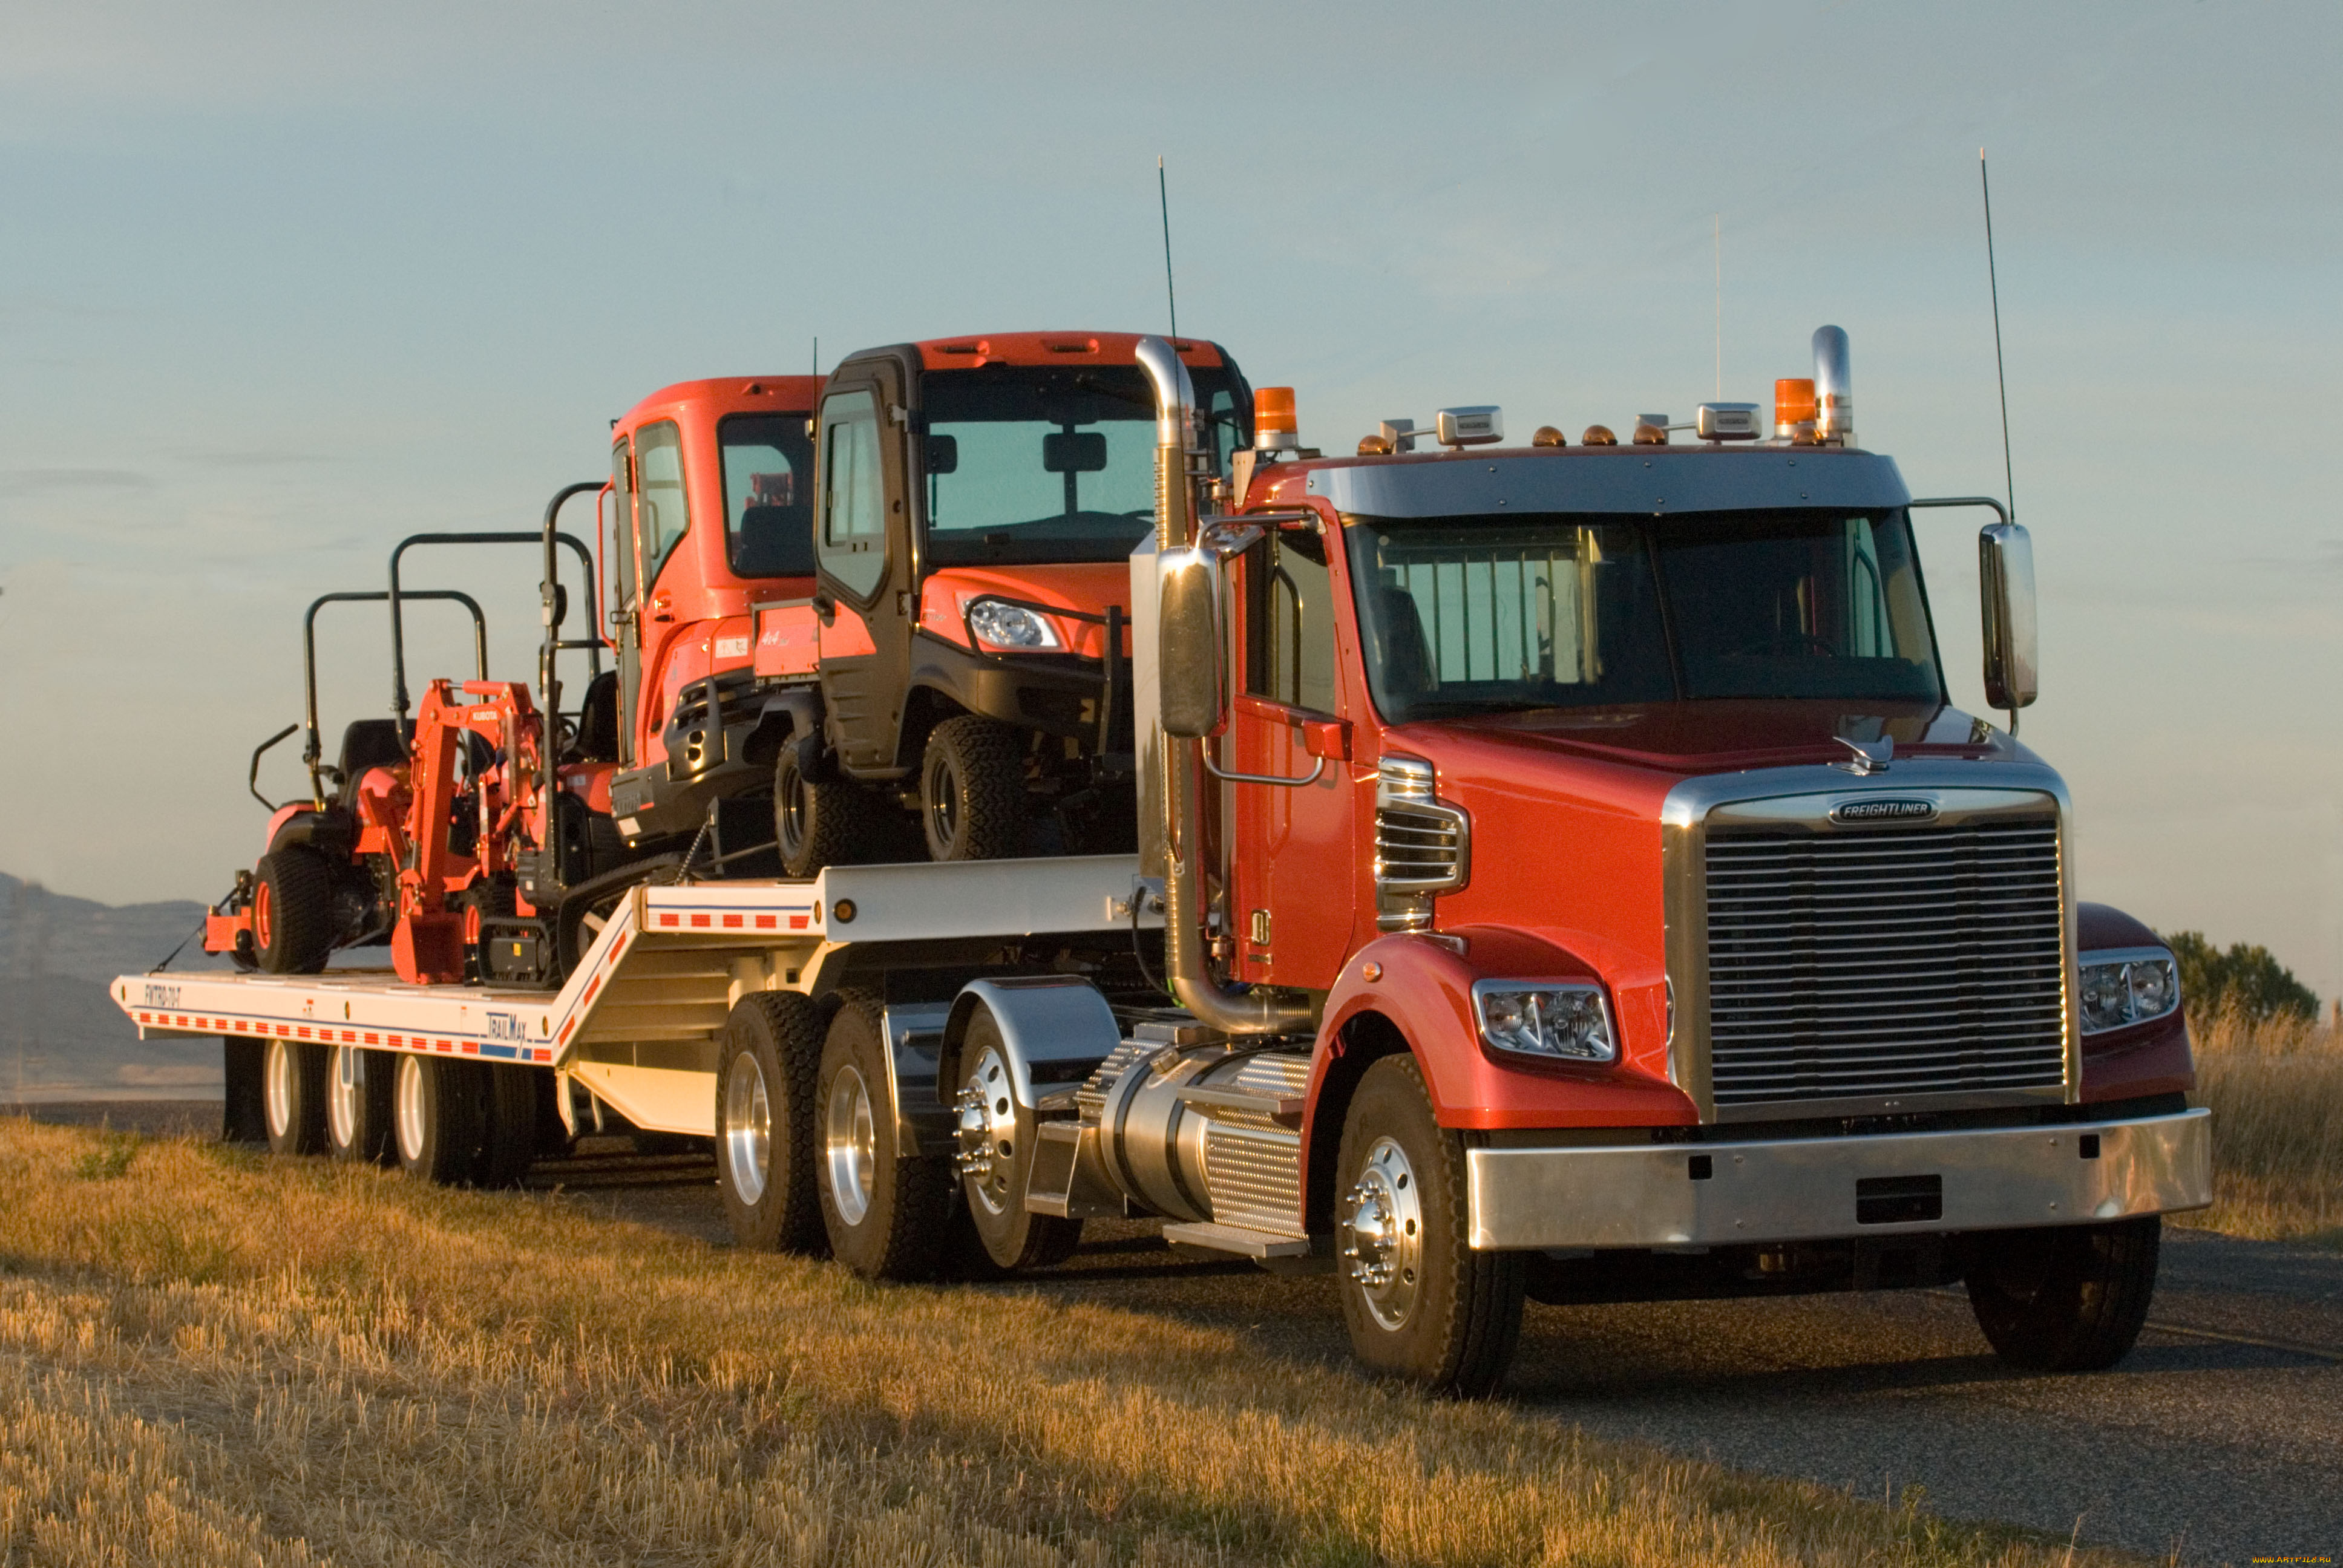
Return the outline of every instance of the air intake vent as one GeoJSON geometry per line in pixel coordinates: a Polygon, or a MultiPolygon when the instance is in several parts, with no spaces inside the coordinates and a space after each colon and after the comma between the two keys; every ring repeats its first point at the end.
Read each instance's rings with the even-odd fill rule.
{"type": "Polygon", "coordinates": [[[1434,799],[1434,772],[1430,763],[1412,757],[1387,756],[1380,763],[1377,791],[1375,873],[1379,905],[1378,928],[1387,930],[1422,930],[1431,924],[1433,895],[1461,890],[1469,876],[1469,820],[1464,813],[1434,799]]]}
{"type": "Polygon", "coordinates": [[[2063,902],[2057,825],[2047,817],[1940,827],[1818,833],[1731,832],[1710,838],[1706,852],[1712,1082],[1717,1107],[2058,1087],[2065,1077],[2063,902]]]}

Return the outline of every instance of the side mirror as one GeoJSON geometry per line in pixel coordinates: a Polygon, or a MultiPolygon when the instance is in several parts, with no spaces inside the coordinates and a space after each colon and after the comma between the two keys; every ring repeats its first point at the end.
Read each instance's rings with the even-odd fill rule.
{"type": "Polygon", "coordinates": [[[1989,706],[2010,712],[2034,703],[2038,694],[2038,657],[2036,589],[2029,534],[2015,522],[1998,522],[1982,528],[1979,538],[1984,683],[1989,706]]]}
{"type": "Polygon", "coordinates": [[[1158,557],[1159,671],[1159,717],[1165,733],[1182,739],[1202,739],[1219,732],[1225,719],[1227,699],[1221,612],[1222,588],[1219,558],[1210,548],[1185,547],[1165,550],[1158,557]]]}

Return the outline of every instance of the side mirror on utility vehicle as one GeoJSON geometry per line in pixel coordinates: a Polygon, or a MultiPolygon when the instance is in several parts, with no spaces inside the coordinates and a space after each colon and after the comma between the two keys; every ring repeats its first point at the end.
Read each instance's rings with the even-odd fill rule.
{"type": "Polygon", "coordinates": [[[2006,521],[1986,526],[1979,535],[1980,578],[1983,642],[1983,678],[1988,704],[1995,709],[2013,711],[2034,703],[2038,694],[2038,659],[2036,588],[2029,535],[2023,526],[2006,521]]]}
{"type": "Polygon", "coordinates": [[[1219,733],[1227,711],[1227,688],[1221,613],[1222,590],[1220,558],[1211,548],[1180,547],[1162,551],[1158,558],[1160,721],[1166,734],[1182,739],[1202,739],[1219,733]]]}

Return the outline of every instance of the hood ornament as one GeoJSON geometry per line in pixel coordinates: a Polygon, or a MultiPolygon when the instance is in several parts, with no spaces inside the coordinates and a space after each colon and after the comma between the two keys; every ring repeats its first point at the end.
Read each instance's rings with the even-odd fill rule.
{"type": "Polygon", "coordinates": [[[1833,762],[1829,766],[1859,777],[1865,777],[1888,770],[1894,752],[1893,737],[1884,736],[1873,741],[1860,741],[1838,735],[1836,739],[1854,754],[1849,758],[1833,762]]]}

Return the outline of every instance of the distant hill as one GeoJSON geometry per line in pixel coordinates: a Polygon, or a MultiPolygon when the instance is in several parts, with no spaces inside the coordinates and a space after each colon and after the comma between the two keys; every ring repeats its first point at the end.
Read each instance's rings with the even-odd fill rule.
{"type": "MultiPolygon", "coordinates": [[[[220,1084],[218,1045],[202,1040],[139,1040],[134,1027],[108,998],[105,985],[116,975],[151,969],[199,926],[205,906],[188,900],[115,907],[57,893],[0,872],[0,1100],[67,1096],[217,1093],[220,1084]]],[[[206,970],[226,967],[200,950],[200,941],[190,941],[172,964],[173,969],[206,970]]]]}

